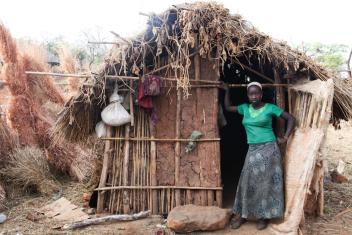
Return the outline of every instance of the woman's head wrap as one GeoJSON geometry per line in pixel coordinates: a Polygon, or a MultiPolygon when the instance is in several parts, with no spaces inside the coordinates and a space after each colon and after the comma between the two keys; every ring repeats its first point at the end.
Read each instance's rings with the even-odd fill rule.
{"type": "Polygon", "coordinates": [[[262,85],[258,82],[252,82],[247,85],[247,90],[252,86],[256,86],[260,88],[261,91],[262,89],[262,85]]]}

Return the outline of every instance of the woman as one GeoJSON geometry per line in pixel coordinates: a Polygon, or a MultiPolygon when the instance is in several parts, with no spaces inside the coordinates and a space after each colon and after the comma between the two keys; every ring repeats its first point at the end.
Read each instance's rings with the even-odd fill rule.
{"type": "Polygon", "coordinates": [[[257,229],[261,230],[266,228],[270,219],[278,218],[282,218],[284,213],[284,200],[282,163],[279,148],[277,143],[281,144],[286,142],[294,127],[295,121],[294,117],[274,104],[266,103],[262,102],[262,85],[257,82],[253,82],[247,85],[247,93],[249,102],[238,106],[231,106],[230,101],[229,89],[227,85],[222,85],[226,92],[225,97],[225,109],[230,112],[236,112],[244,116],[242,122],[246,131],[249,147],[238,185],[233,210],[234,214],[240,215],[239,219],[231,221],[231,226],[234,230],[238,228],[249,219],[257,220],[257,229]],[[272,124],[272,116],[284,118],[287,123],[287,127],[284,136],[276,138],[273,131],[272,124]]]}

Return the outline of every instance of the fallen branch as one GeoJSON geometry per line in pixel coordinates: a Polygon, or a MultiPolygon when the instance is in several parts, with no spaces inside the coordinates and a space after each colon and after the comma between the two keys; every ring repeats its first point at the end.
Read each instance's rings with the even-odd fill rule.
{"type": "Polygon", "coordinates": [[[336,215],[335,214],[335,218],[337,218],[343,215],[352,211],[352,208],[347,208],[345,209],[336,215]]]}
{"type": "Polygon", "coordinates": [[[136,214],[129,215],[125,214],[119,215],[113,215],[97,218],[88,219],[71,223],[70,224],[66,224],[61,228],[64,230],[70,230],[87,226],[101,224],[107,222],[129,221],[145,218],[150,215],[150,210],[146,211],[143,211],[136,214]]]}

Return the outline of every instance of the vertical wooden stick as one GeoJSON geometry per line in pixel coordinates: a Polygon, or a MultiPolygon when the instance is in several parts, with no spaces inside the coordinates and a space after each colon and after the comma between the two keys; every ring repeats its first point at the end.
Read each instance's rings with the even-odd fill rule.
{"type": "MultiPolygon", "coordinates": [[[[156,172],[156,153],[157,153],[156,149],[156,145],[155,141],[152,141],[150,142],[151,162],[150,166],[151,170],[151,184],[152,186],[156,186],[157,185],[156,172]]],[[[157,202],[158,204],[157,197],[157,190],[152,190],[152,209],[151,207],[152,214],[154,214],[158,213],[157,208],[157,202]]],[[[153,125],[151,118],[149,122],[150,128],[151,138],[153,139],[155,136],[155,129],[153,125]]]]}
{"type": "MultiPolygon", "coordinates": [[[[214,142],[213,144],[214,152],[215,156],[219,156],[216,158],[216,162],[212,163],[217,176],[216,186],[221,187],[221,161],[220,142],[214,142]]],[[[213,89],[213,96],[215,100],[213,110],[214,110],[212,118],[212,123],[214,123],[214,129],[215,129],[214,133],[214,137],[219,137],[218,116],[219,110],[218,93],[218,89],[213,89]]],[[[207,193],[207,205],[209,206],[213,206],[214,204],[214,193],[216,193],[212,190],[208,190],[207,193]]],[[[221,194],[221,198],[222,196],[222,191],[220,191],[220,193],[219,198],[221,194]]]]}
{"type": "MultiPolygon", "coordinates": [[[[180,132],[181,112],[181,91],[179,88],[177,91],[177,97],[176,116],[176,139],[179,139],[180,137],[180,132]]],[[[179,141],[177,141],[175,147],[175,185],[178,186],[179,184],[179,172],[180,162],[181,146],[179,141]]],[[[175,192],[176,206],[178,206],[181,204],[180,195],[180,191],[178,188],[175,192]]]]}
{"type": "MultiPolygon", "coordinates": [[[[125,140],[124,152],[123,171],[123,185],[126,186],[128,185],[128,179],[129,161],[129,150],[130,152],[129,143],[130,145],[129,140],[125,140]]],[[[123,195],[123,208],[124,214],[129,214],[130,210],[129,205],[129,194],[128,190],[124,190],[123,195]]],[[[125,138],[129,138],[130,130],[130,126],[128,125],[126,125],[125,130],[125,138]]]]}
{"type": "MultiPolygon", "coordinates": [[[[285,94],[283,88],[284,87],[276,87],[276,102],[279,107],[284,110],[286,109],[285,100],[285,94]]],[[[276,128],[275,126],[277,136],[282,137],[284,136],[285,132],[285,120],[281,118],[277,118],[276,121],[276,128]]],[[[274,71],[274,77],[275,83],[280,83],[281,81],[280,76],[279,78],[279,73],[275,68],[274,71]]],[[[286,147],[286,144],[284,144],[279,146],[282,155],[286,154],[285,153],[286,147]]]]}
{"type": "MultiPolygon", "coordinates": [[[[130,107],[131,123],[132,128],[134,125],[134,109],[133,96],[131,90],[129,93],[129,103],[130,107]]],[[[132,89],[133,85],[133,80],[130,80],[129,83],[129,85],[132,89]]]]}
{"type": "MultiPolygon", "coordinates": [[[[275,88],[276,92],[276,102],[277,106],[278,106],[284,110],[285,110],[286,106],[285,103],[285,96],[284,91],[282,87],[277,87],[275,88]]],[[[276,130],[278,135],[281,137],[284,135],[285,125],[285,123],[283,119],[279,118],[277,121],[276,130]]],[[[280,83],[281,79],[280,79],[278,71],[275,68],[274,70],[274,77],[275,83],[280,83]]]]}
{"type": "Polygon", "coordinates": [[[190,190],[186,190],[186,194],[187,204],[193,204],[193,200],[192,191],[190,190]]]}
{"type": "MultiPolygon", "coordinates": [[[[195,79],[196,81],[200,81],[201,79],[201,63],[199,54],[197,53],[194,57],[194,63],[195,75],[195,79]]],[[[201,92],[200,88],[196,88],[196,115],[200,116],[199,115],[202,110],[199,110],[203,107],[199,107],[198,104],[198,103],[201,98],[201,92]]],[[[201,190],[199,191],[200,197],[200,201],[199,203],[204,206],[207,205],[207,195],[206,190],[201,190]]],[[[202,161],[201,156],[198,155],[199,161],[200,181],[201,186],[204,186],[202,185],[204,181],[202,166],[202,161]]],[[[200,122],[200,118],[196,121],[200,122]]]]}
{"type": "MultiPolygon", "coordinates": [[[[107,177],[109,165],[109,157],[110,153],[111,141],[106,141],[105,144],[103,158],[103,164],[102,171],[99,184],[99,187],[104,187],[106,184],[107,177]]],[[[99,213],[103,212],[104,209],[105,193],[106,192],[102,191],[98,193],[97,209],[97,213],[99,213]]],[[[108,126],[107,127],[107,137],[111,137],[112,133],[112,127],[108,126]]]]}

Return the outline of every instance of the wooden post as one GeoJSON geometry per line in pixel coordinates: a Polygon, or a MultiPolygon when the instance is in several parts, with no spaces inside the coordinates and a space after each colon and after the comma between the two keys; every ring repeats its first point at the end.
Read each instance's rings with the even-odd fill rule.
{"type": "MultiPolygon", "coordinates": [[[[132,128],[134,125],[134,106],[132,92],[131,90],[129,93],[129,103],[130,107],[131,123],[132,128]]],[[[129,83],[129,85],[132,89],[133,85],[133,80],[130,80],[129,83]]]]}
{"type": "MultiPolygon", "coordinates": [[[[156,172],[156,143],[155,141],[151,141],[150,145],[151,159],[150,167],[151,173],[151,184],[152,186],[156,186],[157,185],[156,172]]],[[[151,200],[152,202],[152,207],[150,208],[152,212],[152,214],[157,214],[158,212],[158,205],[157,194],[157,190],[152,190],[151,200]]],[[[153,139],[155,135],[155,129],[151,119],[150,120],[150,130],[151,138],[153,139]]]]}
{"type": "MultiPolygon", "coordinates": [[[[99,188],[104,187],[106,184],[107,177],[109,165],[110,163],[109,159],[110,153],[111,141],[106,141],[105,144],[103,158],[103,164],[102,171],[99,184],[99,188]]],[[[106,192],[102,191],[98,193],[97,208],[97,213],[102,213],[104,209],[105,193],[106,192]]],[[[112,133],[112,128],[111,126],[107,126],[107,137],[111,137],[112,133]]]]}
{"type": "MultiPolygon", "coordinates": [[[[123,170],[123,185],[126,186],[128,185],[128,180],[129,162],[129,150],[130,152],[129,145],[129,140],[125,140],[124,151],[123,170]]],[[[123,208],[124,214],[128,214],[130,212],[129,203],[129,192],[128,190],[124,190],[123,195],[123,208]]],[[[125,130],[125,138],[129,138],[130,136],[130,126],[128,125],[126,125],[125,130]]]]}
{"type": "MultiPolygon", "coordinates": [[[[285,95],[283,87],[277,87],[275,88],[276,92],[276,103],[281,109],[285,110],[286,107],[285,102],[285,95]]],[[[285,133],[285,120],[284,120],[281,118],[277,118],[276,121],[276,128],[275,126],[277,136],[279,137],[283,137],[285,133]]],[[[279,75],[278,71],[275,68],[274,70],[274,79],[275,83],[279,82],[281,81],[279,75]]],[[[280,146],[281,153],[282,155],[285,154],[286,144],[280,146]]]]}
{"type": "MultiPolygon", "coordinates": [[[[195,79],[196,81],[200,81],[201,79],[201,65],[199,53],[194,56],[194,61],[195,79]]],[[[201,120],[200,116],[201,110],[199,109],[203,108],[198,106],[198,102],[201,98],[201,92],[200,88],[196,88],[196,107],[197,122],[201,123],[200,122],[201,120]]],[[[207,194],[206,190],[200,190],[199,195],[200,193],[200,199],[201,199],[200,203],[202,206],[206,206],[207,204],[207,194]]],[[[204,178],[202,170],[202,165],[201,156],[198,156],[200,160],[199,163],[200,178],[200,182],[201,186],[203,186],[204,178]]]]}
{"type": "MultiPolygon", "coordinates": [[[[179,88],[177,91],[177,95],[176,114],[176,139],[179,139],[180,137],[180,132],[181,112],[181,91],[179,88]]],[[[179,186],[179,174],[180,160],[181,148],[180,141],[177,141],[175,147],[175,185],[178,186],[179,186]]],[[[177,206],[181,205],[180,190],[178,189],[175,190],[175,194],[176,206],[177,206]]]]}

